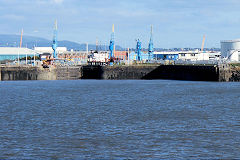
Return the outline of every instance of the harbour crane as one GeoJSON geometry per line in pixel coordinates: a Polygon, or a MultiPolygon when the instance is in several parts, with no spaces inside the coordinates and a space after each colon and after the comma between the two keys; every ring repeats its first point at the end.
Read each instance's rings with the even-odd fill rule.
{"type": "Polygon", "coordinates": [[[151,60],[153,57],[154,48],[153,41],[153,27],[151,24],[151,32],[149,44],[148,51],[148,60],[151,60]]]}
{"type": "Polygon", "coordinates": [[[98,37],[96,37],[96,52],[98,52],[99,47],[98,46],[99,42],[98,41],[98,37]]]}
{"type": "Polygon", "coordinates": [[[57,51],[56,51],[58,46],[57,37],[57,31],[58,27],[57,24],[57,20],[55,21],[54,30],[53,41],[52,45],[53,53],[53,58],[56,59],[57,57],[57,53],[56,55],[57,51]]]}
{"type": "Polygon", "coordinates": [[[112,31],[111,38],[109,48],[110,52],[109,53],[109,59],[112,59],[114,57],[115,49],[115,36],[114,27],[114,23],[112,27],[112,31]]]}
{"type": "Polygon", "coordinates": [[[202,43],[201,52],[203,52],[205,43],[206,37],[205,35],[204,35],[202,43]]]}
{"type": "Polygon", "coordinates": [[[137,61],[141,61],[142,60],[141,53],[142,48],[142,44],[138,38],[137,42],[136,51],[135,51],[137,55],[137,61]]]}
{"type": "Polygon", "coordinates": [[[21,34],[20,45],[20,49],[22,46],[22,42],[23,34],[23,30],[22,28],[21,34]]]}

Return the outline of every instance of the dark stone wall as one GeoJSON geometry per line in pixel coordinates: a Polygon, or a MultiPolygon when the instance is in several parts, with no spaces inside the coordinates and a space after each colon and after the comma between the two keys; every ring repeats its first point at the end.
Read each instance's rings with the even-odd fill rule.
{"type": "Polygon", "coordinates": [[[224,79],[224,80],[228,82],[228,81],[231,82],[240,82],[240,67],[238,66],[228,66],[225,70],[225,77],[228,77],[224,79]]]}
{"type": "Polygon", "coordinates": [[[232,82],[240,82],[240,70],[238,69],[233,69],[235,70],[231,70],[231,76],[229,80],[227,81],[232,82]]]}
{"type": "Polygon", "coordinates": [[[1,79],[0,80],[5,81],[24,80],[72,80],[81,79],[82,73],[81,66],[79,67],[57,67],[45,68],[45,69],[41,67],[1,67],[0,72],[1,79]]]}
{"type": "Polygon", "coordinates": [[[82,79],[96,79],[115,80],[134,79],[141,79],[159,66],[160,65],[155,65],[151,66],[83,66],[82,69],[82,79]]]}
{"type": "Polygon", "coordinates": [[[89,79],[123,80],[126,79],[149,79],[147,80],[156,79],[183,80],[196,81],[221,81],[225,82],[232,81],[240,81],[240,67],[233,67],[225,64],[217,66],[211,65],[207,66],[201,65],[160,65],[126,66],[87,66],[65,67],[53,67],[45,69],[41,67],[0,67],[0,80],[4,81],[15,80],[66,80],[89,79]]]}
{"type": "Polygon", "coordinates": [[[77,67],[58,67],[55,69],[56,75],[56,80],[74,80],[81,79],[82,75],[82,70],[81,66],[77,67]]]}
{"type": "Polygon", "coordinates": [[[219,65],[219,81],[222,82],[240,82],[240,66],[236,65],[235,67],[235,65],[227,64],[223,64],[219,65]]]}
{"type": "Polygon", "coordinates": [[[128,79],[162,79],[179,80],[202,81],[218,81],[219,76],[218,71],[218,67],[216,66],[208,66],[180,65],[153,65],[149,66],[102,66],[104,67],[98,66],[84,66],[82,71],[83,77],[81,78],[86,79],[109,79],[113,80],[128,79]]]}
{"type": "Polygon", "coordinates": [[[228,64],[220,64],[219,66],[218,64],[219,72],[219,81],[222,82],[227,82],[231,81],[232,77],[232,73],[231,68],[228,64]]]}
{"type": "Polygon", "coordinates": [[[103,79],[103,67],[101,66],[82,66],[82,74],[81,79],[103,79]]]}
{"type": "Polygon", "coordinates": [[[216,66],[192,65],[162,65],[158,67],[142,78],[145,79],[165,79],[180,80],[199,81],[218,81],[219,76],[218,71],[218,67],[216,66]]]}
{"type": "Polygon", "coordinates": [[[146,76],[157,68],[159,67],[159,65],[155,65],[153,66],[118,66],[114,67],[108,66],[104,66],[102,69],[102,74],[101,78],[103,79],[116,80],[133,79],[145,79],[144,77],[146,76]]]}
{"type": "Polygon", "coordinates": [[[33,67],[29,68],[25,67],[1,67],[1,79],[2,81],[15,80],[37,80],[38,77],[37,68],[33,67]]]}

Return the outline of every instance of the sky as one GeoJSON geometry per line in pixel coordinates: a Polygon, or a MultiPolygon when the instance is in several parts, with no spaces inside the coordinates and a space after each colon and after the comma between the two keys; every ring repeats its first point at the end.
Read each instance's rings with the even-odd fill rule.
{"type": "Polygon", "coordinates": [[[116,44],[125,47],[134,47],[136,44],[136,39],[140,39],[143,43],[143,47],[147,48],[150,36],[150,26],[153,25],[154,34],[153,32],[154,46],[157,48],[176,48],[201,47],[203,36],[206,35],[206,43],[205,47],[220,47],[220,40],[240,39],[240,0],[0,0],[0,34],[20,34],[22,27],[25,35],[35,36],[50,39],[52,39],[53,33],[53,25],[56,18],[58,22],[58,36],[59,40],[67,40],[82,43],[87,43],[94,44],[97,38],[100,44],[109,44],[112,28],[112,24],[115,24],[115,38],[116,44]]]}

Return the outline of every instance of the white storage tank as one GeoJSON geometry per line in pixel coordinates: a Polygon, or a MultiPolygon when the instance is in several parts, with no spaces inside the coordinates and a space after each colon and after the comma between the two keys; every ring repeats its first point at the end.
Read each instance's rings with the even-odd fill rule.
{"type": "Polygon", "coordinates": [[[240,61],[240,39],[236,39],[238,40],[229,40],[221,41],[221,56],[224,58],[226,58],[231,61],[240,61]]]}

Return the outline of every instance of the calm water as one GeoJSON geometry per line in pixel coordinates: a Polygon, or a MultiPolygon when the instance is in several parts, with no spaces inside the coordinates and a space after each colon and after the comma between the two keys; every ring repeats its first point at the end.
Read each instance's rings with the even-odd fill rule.
{"type": "Polygon", "coordinates": [[[122,159],[131,158],[138,159],[147,158],[151,159],[166,158],[182,158],[186,159],[203,158],[240,158],[240,83],[220,83],[198,82],[166,81],[87,81],[38,81],[0,82],[0,159],[30,159],[84,159],[88,158],[95,159],[122,159]]]}

